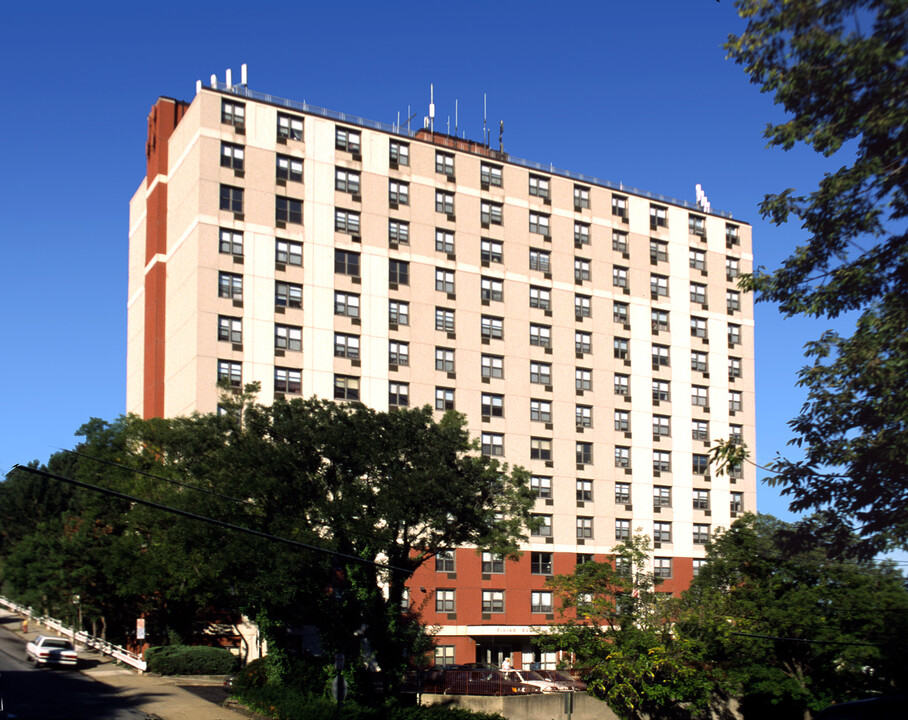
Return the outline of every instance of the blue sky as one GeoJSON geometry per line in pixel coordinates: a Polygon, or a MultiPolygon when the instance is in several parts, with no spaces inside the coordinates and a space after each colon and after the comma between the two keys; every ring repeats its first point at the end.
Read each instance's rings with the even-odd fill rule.
{"type": "MultiPolygon", "coordinates": [[[[796,227],[775,228],[758,217],[762,194],[790,187],[808,191],[834,163],[804,149],[766,150],[761,130],[782,113],[725,55],[720,43],[743,26],[728,0],[641,0],[637,3],[463,2],[440,5],[350,2],[337,12],[324,3],[158,3],[140,7],[130,3],[18,3],[4,12],[0,136],[3,140],[0,207],[3,278],[0,288],[3,340],[0,362],[7,381],[0,418],[0,472],[75,444],[74,431],[91,417],[114,418],[125,410],[128,200],[145,174],[146,115],[159,95],[191,100],[196,81],[248,64],[250,88],[386,122],[417,112],[416,123],[427,113],[430,83],[434,83],[438,123],[443,130],[458,101],[459,129],[480,140],[484,92],[494,141],[500,119],[504,121],[504,149],[515,155],[693,202],[695,183],[702,183],[714,207],[753,224],[755,263],[774,268],[804,236],[796,227]]],[[[825,321],[782,320],[772,306],[757,307],[758,460],[763,464],[785,449],[788,422],[798,411],[804,395],[794,387],[804,344],[830,325],[825,321]]],[[[791,518],[775,490],[760,486],[760,510],[791,518]]]]}

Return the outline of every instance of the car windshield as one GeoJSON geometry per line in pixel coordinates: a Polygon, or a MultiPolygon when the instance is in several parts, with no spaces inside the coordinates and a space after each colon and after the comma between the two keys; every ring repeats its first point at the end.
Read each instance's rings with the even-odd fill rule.
{"type": "Polygon", "coordinates": [[[69,650],[74,649],[69,641],[63,639],[51,638],[47,638],[43,643],[43,647],[69,650]]]}
{"type": "Polygon", "coordinates": [[[541,681],[546,680],[538,673],[531,670],[525,670],[520,672],[521,673],[525,682],[528,681],[541,681]]]}

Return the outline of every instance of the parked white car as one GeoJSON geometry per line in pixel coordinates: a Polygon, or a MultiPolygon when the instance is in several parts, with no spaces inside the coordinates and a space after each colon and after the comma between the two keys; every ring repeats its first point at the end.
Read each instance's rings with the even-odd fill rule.
{"type": "Polygon", "coordinates": [[[26,644],[27,661],[42,665],[60,665],[75,666],[78,661],[78,655],[71,642],[64,638],[41,635],[26,644]]]}
{"type": "Polygon", "coordinates": [[[545,679],[535,671],[529,670],[512,670],[503,670],[501,673],[514,682],[518,682],[537,687],[544,693],[563,692],[571,692],[575,689],[564,683],[545,679]]]}

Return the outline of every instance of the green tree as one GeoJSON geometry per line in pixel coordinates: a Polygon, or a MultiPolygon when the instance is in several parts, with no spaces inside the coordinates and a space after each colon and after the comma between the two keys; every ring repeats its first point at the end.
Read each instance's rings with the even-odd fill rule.
{"type": "Polygon", "coordinates": [[[747,718],[801,718],[832,703],[866,697],[876,692],[904,692],[908,678],[904,658],[908,648],[908,594],[904,578],[891,564],[828,558],[824,549],[828,540],[823,523],[814,524],[814,546],[792,554],[785,539],[793,526],[766,515],[747,514],[710,542],[707,561],[683,597],[684,612],[679,615],[679,631],[703,644],[712,662],[724,673],[747,718]]]}
{"type": "MultiPolygon", "coordinates": [[[[904,0],[736,0],[735,6],[747,24],[743,34],[730,36],[725,49],[763,92],[771,93],[788,114],[786,121],[769,125],[764,133],[770,144],[788,150],[800,142],[843,163],[836,172],[827,172],[815,190],[801,194],[791,188],[764,198],[760,212],[775,223],[798,222],[807,238],[775,272],[760,270],[741,280],[744,288],[756,291],[757,300],[778,302],[782,314],[832,318],[856,310],[860,316],[851,338],[829,331],[806,347],[812,364],[801,370],[799,384],[807,389],[807,400],[799,416],[792,421],[793,443],[805,452],[802,460],[779,459],[769,468],[775,473],[768,481],[790,497],[792,511],[825,510],[828,524],[839,524],[834,546],[871,556],[881,550],[908,545],[908,400],[903,383],[908,374],[908,247],[906,229],[908,209],[908,2],[904,0]],[[850,541],[852,529],[864,539],[858,545],[850,541]]],[[[738,461],[742,450],[725,445],[720,453],[738,461]]]]}
{"type": "Polygon", "coordinates": [[[545,650],[571,652],[575,666],[583,669],[589,693],[606,702],[621,718],[708,718],[711,702],[719,689],[718,678],[710,669],[700,646],[674,626],[674,601],[669,594],[657,591],[661,581],[648,569],[650,545],[648,536],[637,535],[615,547],[613,564],[590,562],[577,566],[574,575],[554,577],[548,584],[560,599],[560,619],[536,639],[537,644],[545,650]]]}

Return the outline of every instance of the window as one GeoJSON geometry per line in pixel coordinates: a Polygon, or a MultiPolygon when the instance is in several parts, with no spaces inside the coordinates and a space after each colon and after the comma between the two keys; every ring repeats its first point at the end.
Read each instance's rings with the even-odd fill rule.
{"type": "Polygon", "coordinates": [[[612,195],[612,214],[621,218],[626,222],[628,218],[628,197],[617,195],[612,195]]]}
{"type": "Polygon", "coordinates": [[[574,295],[574,317],[579,320],[579,319],[593,316],[593,299],[587,295],[574,295]]]}
{"type": "Polygon", "coordinates": [[[409,262],[391,259],[389,262],[389,283],[400,285],[409,285],[409,262]]]}
{"type": "Polygon", "coordinates": [[[742,393],[739,391],[729,391],[729,412],[734,413],[742,410],[742,393]]]}
{"type": "Polygon", "coordinates": [[[389,303],[389,324],[404,325],[404,326],[409,325],[409,302],[392,300],[389,303]]]}
{"type": "Polygon", "coordinates": [[[631,521],[628,519],[615,519],[615,540],[621,541],[630,539],[631,534],[630,531],[631,521]]]}
{"type": "Polygon", "coordinates": [[[303,118],[283,113],[277,113],[277,137],[286,139],[299,140],[303,140],[303,118]]]}
{"type": "Polygon", "coordinates": [[[531,574],[544,575],[551,575],[553,572],[553,553],[549,552],[531,552],[531,574]]]}
{"type": "Polygon", "coordinates": [[[671,488],[667,486],[653,486],[653,504],[654,508],[669,508],[672,506],[671,493],[671,488]]]}
{"type": "Polygon", "coordinates": [[[360,275],[360,253],[336,249],[335,252],[335,273],[356,277],[360,275]]]}
{"type": "Polygon", "coordinates": [[[613,353],[615,358],[625,360],[629,360],[629,343],[628,339],[622,338],[613,338],[613,353]]]}
{"type": "Polygon", "coordinates": [[[480,169],[480,178],[482,186],[489,186],[502,187],[502,166],[493,165],[483,162],[480,169]]]}
{"type": "Polygon", "coordinates": [[[666,297],[669,295],[668,286],[668,277],[660,275],[652,274],[650,283],[651,287],[651,295],[654,297],[666,297]]]}
{"type": "Polygon", "coordinates": [[[576,519],[576,537],[579,539],[588,539],[593,538],[593,517],[579,516],[576,519]]]}
{"type": "Polygon", "coordinates": [[[652,421],[653,435],[654,439],[671,436],[671,420],[670,416],[664,415],[653,415],[652,421]]]}
{"type": "Polygon", "coordinates": [[[737,444],[743,444],[743,425],[731,424],[729,427],[729,439],[737,444]]]}
{"type": "Polygon", "coordinates": [[[578,479],[576,482],[576,500],[580,502],[587,502],[593,500],[593,484],[592,480],[584,479],[578,479]]]}
{"type": "Polygon", "coordinates": [[[435,199],[436,212],[443,213],[450,216],[454,215],[454,194],[446,191],[436,190],[435,199]]]}
{"type": "Polygon", "coordinates": [[[456,591],[452,589],[436,589],[436,596],[435,611],[441,613],[454,613],[456,606],[455,600],[456,596],[456,591]]]}
{"type": "Polygon", "coordinates": [[[672,542],[671,533],[671,523],[667,522],[654,522],[653,537],[653,542],[663,542],[668,543],[672,542]]]}
{"type": "Polygon", "coordinates": [[[239,214],[243,213],[243,203],[244,193],[243,188],[221,184],[220,187],[220,209],[232,212],[239,214]]]}
{"type": "Polygon", "coordinates": [[[727,257],[725,262],[726,268],[726,279],[731,282],[739,276],[739,261],[737,258],[727,257]]]}
{"type": "Polygon", "coordinates": [[[613,301],[613,321],[620,324],[629,324],[629,305],[626,303],[617,301],[613,301]]]}
{"type": "Polygon", "coordinates": [[[409,365],[409,343],[400,341],[391,340],[389,343],[389,364],[393,365],[404,366],[409,365]]]}
{"type": "Polygon", "coordinates": [[[504,590],[482,590],[482,613],[504,613],[504,590]]]}
{"type": "Polygon", "coordinates": [[[615,230],[612,235],[612,248],[615,252],[619,252],[625,255],[629,253],[628,235],[626,232],[615,230]]]}
{"type": "Polygon", "coordinates": [[[238,274],[222,272],[219,272],[218,281],[218,296],[239,301],[243,300],[243,276],[238,274]]]}
{"type": "Polygon", "coordinates": [[[481,374],[483,378],[503,378],[504,374],[504,358],[501,356],[483,354],[481,357],[481,374]]]}
{"type": "Polygon", "coordinates": [[[691,317],[690,325],[691,327],[691,336],[703,339],[708,338],[707,325],[707,321],[705,318],[691,317]]]}
{"type": "MultiPolygon", "coordinates": [[[[483,417],[503,417],[504,396],[499,394],[481,393],[481,412],[483,417]]],[[[453,355],[453,351],[449,351],[453,355]]]]}
{"type": "Polygon", "coordinates": [[[241,363],[237,362],[218,360],[217,367],[217,377],[219,382],[225,382],[231,387],[241,387],[241,377],[242,367],[241,363]]]}
{"type": "Polygon", "coordinates": [[[297,242],[283,240],[277,239],[275,243],[275,262],[279,265],[291,265],[302,266],[302,244],[297,242]]]}
{"type": "Polygon", "coordinates": [[[360,383],[359,378],[341,375],[334,375],[334,399],[358,401],[360,396],[360,383]]]}
{"type": "Polygon", "coordinates": [[[708,421],[698,420],[692,420],[692,438],[695,440],[700,440],[707,441],[709,438],[709,425],[708,421]]]}
{"type": "Polygon", "coordinates": [[[689,227],[689,234],[697,236],[702,238],[706,236],[705,223],[705,217],[690,214],[688,223],[689,227]]]}
{"type": "Polygon", "coordinates": [[[699,575],[702,569],[706,563],[706,559],[702,558],[693,558],[693,576],[695,577],[699,575]]]}
{"type": "Polygon", "coordinates": [[[574,263],[574,274],[575,282],[583,282],[591,280],[591,270],[590,261],[582,258],[575,258],[574,263]]]}
{"type": "Polygon", "coordinates": [[[553,593],[550,591],[531,591],[531,613],[553,613],[553,593]]]}
{"type": "Polygon", "coordinates": [[[628,411],[624,410],[614,410],[614,427],[617,432],[630,432],[630,415],[628,411]]]}
{"type": "Polygon", "coordinates": [[[301,346],[302,328],[297,326],[292,326],[275,324],[275,348],[293,351],[301,351],[301,346]]]}
{"type": "Polygon", "coordinates": [[[653,560],[653,573],[654,577],[664,579],[670,579],[672,576],[672,558],[660,557],[655,557],[653,560]]]}
{"type": "Polygon", "coordinates": [[[501,263],[503,260],[503,244],[499,241],[488,239],[481,239],[481,252],[480,257],[481,261],[488,263],[501,263]]]}
{"type": "Polygon", "coordinates": [[[728,324],[728,346],[733,347],[741,343],[741,325],[728,324]]]}
{"type": "Polygon", "coordinates": [[[219,230],[219,252],[222,254],[227,254],[239,257],[243,257],[243,233],[223,228],[219,230]]]}
{"type": "Polygon", "coordinates": [[[530,459],[550,461],[552,457],[552,440],[548,438],[531,437],[531,444],[530,459]]]}
{"type": "Polygon", "coordinates": [[[490,456],[504,456],[504,451],[503,445],[504,439],[503,434],[484,432],[481,435],[481,451],[483,455],[490,456]]]}
{"type": "Polygon", "coordinates": [[[631,496],[630,492],[631,488],[630,483],[617,482],[615,485],[615,504],[622,505],[631,504],[631,496]]]}
{"type": "Polygon", "coordinates": [[[743,496],[743,492],[730,492],[730,508],[731,512],[742,512],[744,508],[743,496]]]}
{"type": "Polygon", "coordinates": [[[628,288],[628,269],[620,266],[613,266],[613,284],[615,287],[628,288]]]}
{"type": "Polygon", "coordinates": [[[584,391],[592,390],[593,381],[592,374],[592,370],[587,368],[575,368],[575,390],[584,391]]]}
{"type": "Polygon", "coordinates": [[[441,572],[452,573],[456,571],[455,560],[455,551],[451,550],[439,550],[436,555],[435,560],[435,568],[436,572],[441,572]]]}
{"type": "Polygon", "coordinates": [[[453,333],[455,330],[455,311],[451,309],[436,307],[435,314],[435,330],[453,333]]]}
{"type": "Polygon", "coordinates": [[[335,314],[354,318],[359,318],[360,314],[360,299],[359,295],[336,291],[334,295],[334,310],[335,314]]]}
{"type": "Polygon", "coordinates": [[[531,308],[536,308],[546,310],[551,310],[551,294],[549,289],[545,288],[531,286],[529,290],[529,304],[531,308]]]}
{"type": "Polygon", "coordinates": [[[657,264],[660,262],[667,262],[668,258],[668,245],[666,242],[655,240],[650,240],[650,256],[651,264],[657,264]]]}
{"type": "Polygon", "coordinates": [[[503,302],[503,281],[491,278],[481,278],[481,300],[503,302]]]}
{"type": "Polygon", "coordinates": [[[705,373],[708,372],[708,357],[706,353],[695,351],[691,351],[691,370],[697,371],[705,373]]]}
{"type": "Polygon", "coordinates": [[[437,173],[446,175],[449,179],[453,179],[454,175],[454,156],[450,154],[439,151],[436,151],[436,157],[435,168],[437,173]]]}
{"type": "Polygon", "coordinates": [[[689,249],[689,264],[690,268],[699,270],[702,272],[706,272],[706,256],[703,250],[689,249]]]}
{"type": "Polygon", "coordinates": [[[226,100],[222,100],[221,109],[221,123],[231,125],[238,129],[243,129],[245,126],[245,104],[237,103],[226,100]]]}
{"type": "Polygon", "coordinates": [[[279,181],[285,181],[302,182],[303,178],[303,162],[301,159],[283,155],[276,155],[276,179],[279,181]]]}
{"type": "Polygon", "coordinates": [[[589,223],[578,222],[574,222],[574,239],[576,244],[585,245],[590,244],[590,227],[589,223]]]}
{"type": "Polygon", "coordinates": [[[244,150],[243,146],[222,142],[221,147],[220,166],[232,169],[236,171],[244,171],[244,150]]]}
{"type": "Polygon", "coordinates": [[[360,235],[360,213],[353,211],[338,209],[335,212],[335,231],[355,235],[360,235]]]}
{"type": "Polygon", "coordinates": [[[454,272],[441,269],[436,269],[435,274],[435,291],[444,292],[452,296],[455,292],[454,272]]]}
{"type": "Polygon", "coordinates": [[[652,381],[652,398],[654,402],[670,401],[670,385],[669,381],[657,380],[652,381]]]}
{"type": "Polygon", "coordinates": [[[692,508],[698,510],[710,510],[710,491],[706,489],[694,489],[692,496],[692,508]]]}
{"type": "Polygon", "coordinates": [[[391,382],[389,385],[389,407],[409,407],[409,383],[403,383],[391,382]]]}
{"type": "Polygon", "coordinates": [[[623,446],[616,446],[615,451],[615,466],[622,468],[630,468],[630,448],[623,446]]]}
{"type": "Polygon", "coordinates": [[[491,225],[502,225],[503,221],[503,204],[486,201],[482,201],[480,205],[481,210],[480,217],[482,226],[487,227],[491,225]]]}
{"type": "Polygon", "coordinates": [[[550,197],[549,179],[541,176],[529,175],[529,195],[539,197],[544,199],[550,197]]]}
{"type": "Polygon", "coordinates": [[[535,324],[530,324],[530,334],[529,341],[531,346],[537,346],[547,348],[551,348],[551,326],[535,324]]]}
{"type": "Polygon", "coordinates": [[[728,290],[726,293],[726,297],[727,313],[733,313],[739,310],[741,306],[740,301],[740,293],[737,291],[728,290]]]}
{"type": "Polygon", "coordinates": [[[481,318],[481,337],[491,339],[503,339],[503,318],[483,315],[481,318]]]}
{"type": "Polygon", "coordinates": [[[653,309],[651,312],[651,321],[653,334],[669,330],[669,311],[653,309]]]}
{"type": "Polygon", "coordinates": [[[628,397],[630,396],[629,383],[630,379],[628,375],[620,374],[615,374],[614,379],[614,394],[628,397]]]}
{"type": "Polygon", "coordinates": [[[530,420],[535,422],[552,423],[552,417],[551,402],[546,400],[532,399],[530,401],[530,420]]]}
{"type": "Polygon", "coordinates": [[[575,352],[582,355],[592,352],[592,335],[590,332],[582,331],[575,331],[575,352]]]}
{"type": "Polygon", "coordinates": [[[549,216],[541,213],[534,212],[530,212],[530,232],[547,237],[551,234],[549,231],[549,216]]]}
{"type": "Polygon", "coordinates": [[[530,364],[530,382],[533,383],[547,385],[551,385],[551,364],[547,363],[531,361],[530,364]]]}
{"type": "Polygon", "coordinates": [[[224,316],[218,316],[218,337],[219,341],[224,341],[236,344],[242,344],[242,320],[239,318],[224,316]]]}
{"type": "Polygon", "coordinates": [[[693,543],[696,545],[704,545],[708,543],[710,538],[710,525],[706,524],[693,524],[693,543]]]}
{"type": "Polygon", "coordinates": [[[392,205],[409,205],[409,183],[395,180],[389,180],[389,203],[392,205]]]}
{"type": "Polygon", "coordinates": [[[734,225],[726,224],[726,247],[730,248],[739,245],[740,243],[739,227],[734,225]]]}
{"type": "Polygon", "coordinates": [[[435,236],[435,250],[442,253],[451,254],[455,253],[454,232],[441,229],[436,229],[435,236]]]}
{"type": "Polygon", "coordinates": [[[667,228],[667,207],[654,205],[650,204],[650,222],[651,230],[658,230],[663,228],[667,228]]]}
{"type": "Polygon", "coordinates": [[[502,555],[489,552],[483,552],[481,556],[481,571],[485,574],[504,574],[504,559],[502,555]]]}
{"type": "Polygon", "coordinates": [[[654,370],[658,370],[663,367],[668,367],[670,364],[669,360],[670,358],[670,351],[669,346],[653,344],[651,351],[652,359],[652,366],[654,370]]]}
{"type": "Polygon", "coordinates": [[[529,252],[529,266],[530,270],[534,270],[549,273],[551,269],[550,260],[550,255],[549,251],[537,250],[531,248],[529,252]]]}
{"type": "Polygon", "coordinates": [[[393,220],[389,220],[389,230],[388,234],[389,240],[389,245],[409,245],[409,223],[405,221],[393,220]]]}
{"type": "Polygon", "coordinates": [[[275,367],[274,372],[274,390],[276,393],[280,392],[290,394],[301,394],[301,370],[288,368],[275,367]]]}
{"type": "Polygon", "coordinates": [[[671,455],[669,451],[655,450],[653,452],[653,470],[657,472],[671,472],[671,455]]]}
{"type": "Polygon", "coordinates": [[[337,357],[343,357],[351,359],[359,359],[360,355],[360,336],[341,333],[335,333],[334,338],[334,355],[337,357]]]}
{"type": "Polygon", "coordinates": [[[692,386],[692,406],[708,407],[708,387],[704,386],[696,386],[692,386]]]}
{"type": "Polygon", "coordinates": [[[593,463],[593,442],[576,442],[576,462],[580,465],[593,463]]]}
{"type": "Polygon", "coordinates": [[[435,409],[441,411],[452,410],[455,408],[454,399],[454,388],[436,387],[435,392],[435,409]]]}
{"type": "Polygon", "coordinates": [[[574,206],[577,210],[586,208],[590,208],[590,189],[586,187],[575,185],[573,190],[574,200],[574,206]]]}
{"type": "Polygon", "coordinates": [[[736,357],[729,357],[728,362],[728,375],[729,379],[739,378],[742,376],[741,363],[741,359],[736,357]]]}
{"type": "Polygon", "coordinates": [[[336,167],[335,174],[335,190],[348,193],[352,195],[359,195],[361,191],[361,177],[359,172],[336,167]]]}
{"type": "Polygon", "coordinates": [[[690,298],[692,303],[699,304],[705,308],[708,306],[707,297],[707,289],[706,285],[698,283],[690,283],[690,298]]]}
{"type": "Polygon", "coordinates": [[[547,499],[552,497],[552,478],[548,476],[544,476],[532,475],[530,479],[530,487],[535,493],[537,497],[547,499]]]}
{"type": "Polygon", "coordinates": [[[702,454],[692,454],[692,473],[699,475],[705,475],[708,473],[709,465],[709,459],[708,455],[702,454]]]}
{"type": "Polygon", "coordinates": [[[361,154],[361,135],[359,131],[341,127],[336,127],[335,145],[336,149],[349,152],[355,155],[361,154]]]}
{"type": "Polygon", "coordinates": [[[389,146],[389,163],[404,166],[409,166],[410,162],[409,151],[409,144],[394,140],[391,140],[389,146]]]}
{"type": "Polygon", "coordinates": [[[275,307],[280,307],[301,308],[303,305],[303,286],[295,283],[288,283],[278,281],[274,283],[274,303],[275,307]]]}
{"type": "Polygon", "coordinates": [[[593,409],[591,405],[576,405],[574,408],[574,421],[579,428],[586,428],[593,427],[593,409]]]}

